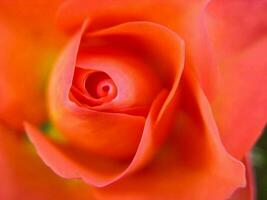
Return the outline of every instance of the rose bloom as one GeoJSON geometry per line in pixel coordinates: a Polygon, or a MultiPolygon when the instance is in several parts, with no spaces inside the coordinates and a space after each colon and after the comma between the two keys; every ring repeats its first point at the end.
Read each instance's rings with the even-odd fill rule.
{"type": "Polygon", "coordinates": [[[213,0],[209,1],[179,0],[125,0],[121,1],[101,0],[12,1],[0,0],[0,163],[0,200],[155,200],[255,200],[254,182],[249,153],[262,131],[267,119],[267,93],[266,89],[267,75],[267,1],[263,0],[213,0]]]}

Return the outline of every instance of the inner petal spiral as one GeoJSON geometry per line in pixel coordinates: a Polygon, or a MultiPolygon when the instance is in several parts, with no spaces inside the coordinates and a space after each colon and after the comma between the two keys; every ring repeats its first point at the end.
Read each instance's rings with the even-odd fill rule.
{"type": "Polygon", "coordinates": [[[106,74],[105,72],[99,71],[88,70],[77,67],[75,70],[74,78],[72,88],[71,87],[72,98],[74,99],[81,104],[83,104],[89,106],[97,106],[111,101],[116,97],[117,93],[117,88],[113,81],[111,77],[106,74]]]}
{"type": "Polygon", "coordinates": [[[112,99],[116,94],[116,87],[113,81],[106,73],[102,72],[93,72],[95,73],[90,73],[85,81],[85,87],[87,91],[90,96],[97,99],[101,98],[105,98],[112,99]]]}

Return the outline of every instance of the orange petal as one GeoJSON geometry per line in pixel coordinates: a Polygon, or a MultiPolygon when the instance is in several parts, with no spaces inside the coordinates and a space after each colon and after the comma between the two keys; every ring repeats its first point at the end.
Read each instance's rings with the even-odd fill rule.
{"type": "Polygon", "coordinates": [[[23,130],[23,120],[27,120],[39,125],[46,119],[45,102],[45,96],[44,94],[48,72],[52,66],[52,62],[57,54],[57,50],[64,40],[62,34],[59,34],[52,22],[55,17],[56,9],[59,4],[59,0],[51,1],[39,0],[35,1],[27,0],[22,2],[18,0],[10,1],[0,1],[0,11],[1,15],[0,24],[0,35],[1,39],[0,43],[1,47],[0,54],[0,119],[7,125],[16,129],[23,130]],[[43,16],[45,12],[46,17],[43,16]]]}
{"type": "Polygon", "coordinates": [[[266,89],[267,75],[267,59],[264,52],[267,50],[267,38],[264,39],[256,43],[248,49],[245,50],[238,55],[226,61],[221,65],[222,69],[223,84],[221,87],[216,100],[212,105],[220,131],[223,143],[231,154],[240,159],[251,149],[260,135],[267,121],[267,94],[266,89]]]}
{"type": "Polygon", "coordinates": [[[46,116],[43,89],[43,76],[40,69],[36,67],[40,58],[39,52],[36,51],[34,42],[25,31],[20,31],[18,36],[16,29],[5,22],[1,21],[0,24],[0,35],[1,39],[0,44],[2,48],[0,50],[0,100],[1,98],[0,107],[0,119],[6,124],[14,128],[22,130],[23,128],[22,120],[27,120],[33,123],[38,124],[42,123],[46,116]]]}
{"type": "Polygon", "coordinates": [[[217,66],[213,57],[213,53],[207,32],[204,15],[206,6],[208,2],[207,0],[193,1],[188,1],[170,0],[166,1],[156,0],[145,0],[140,2],[133,0],[127,0],[111,3],[107,0],[101,0],[97,1],[89,0],[69,0],[64,3],[59,11],[58,18],[59,24],[66,30],[72,30],[80,26],[84,19],[89,19],[91,23],[90,30],[97,30],[128,22],[137,21],[144,21],[157,23],[167,27],[176,32],[185,42],[187,59],[195,69],[199,80],[205,93],[208,97],[208,99],[212,99],[216,94],[220,76],[217,66]]]}
{"type": "MultiPolygon", "coordinates": [[[[76,55],[78,48],[82,30],[74,37],[72,42],[63,55],[55,72],[53,81],[60,87],[51,87],[50,96],[51,103],[56,103],[53,108],[55,112],[63,112],[57,116],[64,116],[64,121],[55,121],[71,131],[75,130],[75,134],[73,134],[73,140],[80,139],[78,134],[84,133],[88,136],[83,140],[90,138],[90,141],[94,137],[93,144],[98,144],[103,140],[108,139],[106,143],[100,148],[107,156],[107,152],[112,152],[111,157],[114,157],[114,150],[119,147],[122,153],[129,151],[129,145],[123,146],[118,145],[132,144],[127,141],[133,142],[132,138],[137,134],[138,127],[141,134],[137,144],[138,148],[134,152],[131,162],[113,162],[100,156],[82,153],[81,146],[74,145],[77,150],[73,152],[71,143],[67,143],[63,145],[51,141],[33,127],[27,124],[27,133],[34,144],[43,160],[57,173],[66,178],[83,178],[87,183],[99,186],[107,185],[134,171],[147,163],[157,150],[168,134],[168,127],[170,127],[174,113],[174,107],[178,100],[177,92],[179,82],[183,68],[183,44],[179,37],[174,33],[163,27],[153,23],[141,22],[136,22],[114,27],[114,30],[120,30],[119,34],[128,31],[128,34],[136,35],[146,41],[147,46],[153,51],[160,49],[163,51],[158,51],[162,58],[168,59],[170,69],[165,69],[174,73],[173,84],[170,92],[162,90],[153,102],[149,112],[147,118],[117,113],[98,112],[82,108],[69,101],[68,96],[68,92],[70,87],[76,55]],[[160,35],[165,40],[164,47],[153,35],[160,35]],[[162,54],[165,48],[173,50],[166,55],[162,54]],[[102,162],[106,163],[106,166],[98,167],[102,162]],[[91,134],[97,133],[96,137],[91,134]],[[97,132],[90,132],[95,129],[97,132]],[[57,78],[62,76],[63,74],[64,78],[57,78]],[[108,128],[103,129],[103,125],[108,128]],[[154,48],[159,46],[163,48],[154,48]],[[63,70],[67,67],[67,71],[63,70]],[[59,89],[59,91],[54,90],[59,89]]],[[[102,153],[99,150],[98,154],[102,153]]],[[[56,120],[63,120],[59,118],[56,120]]],[[[67,133],[62,132],[63,135],[67,133]]]]}
{"type": "Polygon", "coordinates": [[[267,0],[255,1],[248,1],[238,0],[234,1],[228,0],[212,0],[208,5],[206,9],[206,17],[209,34],[211,38],[213,48],[217,58],[220,62],[233,56],[237,55],[245,49],[249,48],[266,36],[267,32],[267,15],[266,11],[267,7],[267,0]]]}
{"type": "Polygon", "coordinates": [[[267,75],[267,59],[265,55],[267,48],[267,14],[266,10],[267,6],[267,1],[244,1],[240,0],[234,1],[215,0],[210,2],[207,8],[207,24],[213,47],[219,65],[219,69],[221,76],[221,84],[218,89],[217,97],[212,105],[221,134],[222,140],[228,151],[238,159],[242,159],[250,150],[261,133],[267,121],[267,94],[266,89],[267,75]]]}
{"type": "Polygon", "coordinates": [[[62,134],[68,138],[70,142],[75,144],[80,148],[81,148],[96,152],[103,155],[110,156],[118,158],[131,156],[135,151],[141,136],[145,119],[141,116],[135,116],[118,113],[99,112],[82,107],[76,104],[69,99],[69,93],[72,82],[74,69],[76,65],[76,58],[83,30],[80,30],[75,36],[63,54],[53,73],[51,82],[50,83],[49,98],[51,114],[56,126],[62,133],[62,134]],[[107,128],[103,130],[103,124],[106,124],[107,128]],[[107,146],[113,145],[113,148],[108,149],[107,146]],[[125,142],[121,143],[122,138],[125,142]],[[73,130],[77,130],[74,133],[73,130]]]}
{"type": "Polygon", "coordinates": [[[147,0],[140,2],[132,0],[127,0],[119,2],[113,2],[111,3],[107,0],[100,0],[97,2],[93,0],[68,0],[63,3],[59,11],[58,16],[58,22],[61,27],[65,29],[71,29],[79,27],[85,19],[89,18],[92,23],[91,29],[96,29],[105,28],[119,24],[132,21],[149,21],[165,25],[168,27],[178,27],[182,30],[181,24],[185,24],[189,22],[191,16],[195,14],[199,14],[199,11],[205,7],[208,1],[207,0],[193,1],[193,0],[185,2],[184,1],[172,0],[165,2],[160,1],[162,0],[147,0]],[[189,21],[184,21],[186,16],[189,21]]]}
{"type": "Polygon", "coordinates": [[[204,200],[210,199],[223,200],[227,199],[237,187],[243,187],[245,183],[245,177],[244,168],[241,162],[237,161],[228,154],[221,143],[216,125],[212,115],[211,109],[206,98],[193,78],[187,79],[191,75],[186,72],[186,76],[182,79],[181,86],[181,104],[179,112],[177,114],[177,127],[174,134],[164,148],[157,156],[151,164],[139,172],[126,177],[104,188],[95,189],[95,193],[98,199],[103,200],[121,200],[133,200],[144,199],[148,200],[163,199],[204,200]]]}
{"type": "Polygon", "coordinates": [[[238,189],[231,197],[229,200],[256,200],[255,187],[254,173],[252,164],[250,160],[249,156],[247,156],[244,161],[245,167],[246,165],[246,174],[247,184],[245,188],[238,189]]]}
{"type": "Polygon", "coordinates": [[[93,199],[91,192],[91,188],[84,184],[78,181],[68,181],[61,178],[54,174],[50,169],[46,167],[37,155],[29,145],[28,141],[22,140],[16,136],[14,132],[0,124],[0,174],[1,178],[0,189],[0,199],[11,200],[15,199],[28,200],[52,200],[56,199],[61,200],[69,200],[78,199],[80,200],[93,199]]]}
{"type": "MultiPolygon", "coordinates": [[[[106,39],[111,43],[109,45],[102,47],[87,47],[84,51],[87,53],[78,52],[77,66],[85,70],[95,70],[109,75],[117,89],[117,95],[110,101],[98,106],[95,106],[90,109],[105,110],[116,112],[120,112],[125,113],[124,110],[130,109],[136,107],[143,107],[148,110],[152,102],[162,88],[163,83],[160,78],[154,70],[155,66],[151,63],[146,63],[142,60],[143,56],[139,54],[135,55],[128,51],[130,47],[118,49],[119,43],[117,42],[110,42],[111,38],[110,37],[106,39]],[[100,49],[96,51],[97,48],[100,49]]],[[[133,37],[128,40],[123,38],[121,31],[117,29],[118,30],[113,30],[115,34],[119,34],[120,41],[124,44],[133,40],[133,37]]],[[[105,41],[103,37],[111,35],[108,31],[98,38],[94,38],[97,40],[105,41]]],[[[122,25],[121,29],[127,29],[127,25],[122,25]]],[[[132,22],[130,26],[134,26],[132,22]]],[[[87,45],[90,45],[91,40],[87,45]]],[[[142,27],[135,28],[137,29],[142,27]]],[[[136,33],[135,37],[137,37],[136,33]]]]}
{"type": "MultiPolygon", "coordinates": [[[[49,95],[51,114],[56,126],[69,141],[79,147],[106,156],[118,158],[128,158],[134,155],[142,134],[145,123],[145,117],[121,113],[101,112],[79,106],[69,99],[69,93],[72,83],[73,76],[78,49],[80,45],[80,41],[83,31],[81,30],[73,39],[69,46],[62,55],[62,57],[55,69],[50,86],[50,97],[49,95]],[[106,129],[102,128],[105,123],[106,129]],[[123,138],[124,143],[120,143],[123,138]],[[111,146],[112,144],[113,148],[106,148],[111,146]],[[76,130],[75,134],[72,130],[76,130]]],[[[165,73],[161,74],[171,78],[172,82],[171,90],[166,100],[160,115],[164,115],[162,111],[168,108],[176,101],[175,97],[183,67],[183,45],[181,40],[176,34],[161,26],[153,23],[143,22],[132,22],[113,27],[94,34],[95,36],[114,35],[119,34],[137,38],[148,49],[147,52],[159,58],[159,69],[165,73]],[[159,35],[165,40],[164,46],[157,39],[159,35]],[[167,48],[170,52],[166,54],[167,48]]],[[[127,82],[118,82],[118,88],[127,87],[127,82]]],[[[148,82],[146,88],[155,86],[148,82]]],[[[113,73],[109,76],[116,75],[113,68],[113,73]]],[[[129,75],[123,75],[131,79],[129,75]]],[[[128,95],[130,91],[125,91],[128,95]]],[[[170,115],[174,112],[170,110],[170,115]]],[[[131,74],[126,71],[125,73],[131,74]]],[[[137,88],[134,89],[142,90],[137,88]]]]}
{"type": "Polygon", "coordinates": [[[35,40],[38,47],[42,43],[50,44],[52,43],[56,46],[62,43],[64,37],[59,32],[55,27],[55,23],[56,15],[58,8],[63,1],[64,0],[24,0],[23,2],[19,0],[13,0],[11,4],[9,0],[1,0],[0,4],[0,8],[1,18],[5,19],[10,24],[15,28],[14,33],[19,34],[20,31],[26,32],[30,35],[31,39],[35,40]],[[27,27],[27,29],[24,28],[27,27]]]}
{"type": "MultiPolygon", "coordinates": [[[[128,174],[145,164],[154,152],[155,150],[155,145],[152,137],[155,132],[154,128],[155,118],[158,113],[166,94],[162,93],[155,102],[151,109],[142,138],[136,153],[131,162],[120,162],[98,156],[94,154],[82,151],[78,148],[67,144],[62,144],[52,141],[43,134],[37,129],[29,124],[26,124],[26,131],[30,139],[36,148],[38,153],[45,163],[59,175],[65,178],[82,178],[86,183],[100,187],[111,184],[127,174],[128,174]]],[[[112,144],[106,147],[107,150],[113,148],[112,144]]]]}

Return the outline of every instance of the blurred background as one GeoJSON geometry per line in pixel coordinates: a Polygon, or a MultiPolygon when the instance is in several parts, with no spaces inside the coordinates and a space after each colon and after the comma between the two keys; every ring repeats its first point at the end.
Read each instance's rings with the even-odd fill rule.
{"type": "Polygon", "coordinates": [[[252,157],[255,171],[255,175],[257,187],[257,200],[267,200],[267,125],[264,130],[263,134],[257,143],[253,150],[252,157]]]}

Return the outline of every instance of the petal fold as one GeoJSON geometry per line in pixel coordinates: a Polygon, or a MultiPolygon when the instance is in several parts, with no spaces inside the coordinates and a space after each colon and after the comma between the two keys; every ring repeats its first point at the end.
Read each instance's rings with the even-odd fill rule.
{"type": "Polygon", "coordinates": [[[245,187],[245,171],[242,163],[234,159],[224,148],[220,140],[219,134],[209,105],[207,99],[195,80],[187,77],[193,76],[185,72],[187,75],[181,79],[180,93],[182,96],[176,122],[177,126],[170,138],[169,142],[155,158],[151,164],[139,172],[127,177],[123,178],[117,182],[104,188],[100,188],[95,190],[96,197],[101,200],[118,200],[123,199],[131,200],[144,199],[149,200],[172,199],[195,200],[204,200],[208,199],[225,200],[239,187],[245,187]]]}

